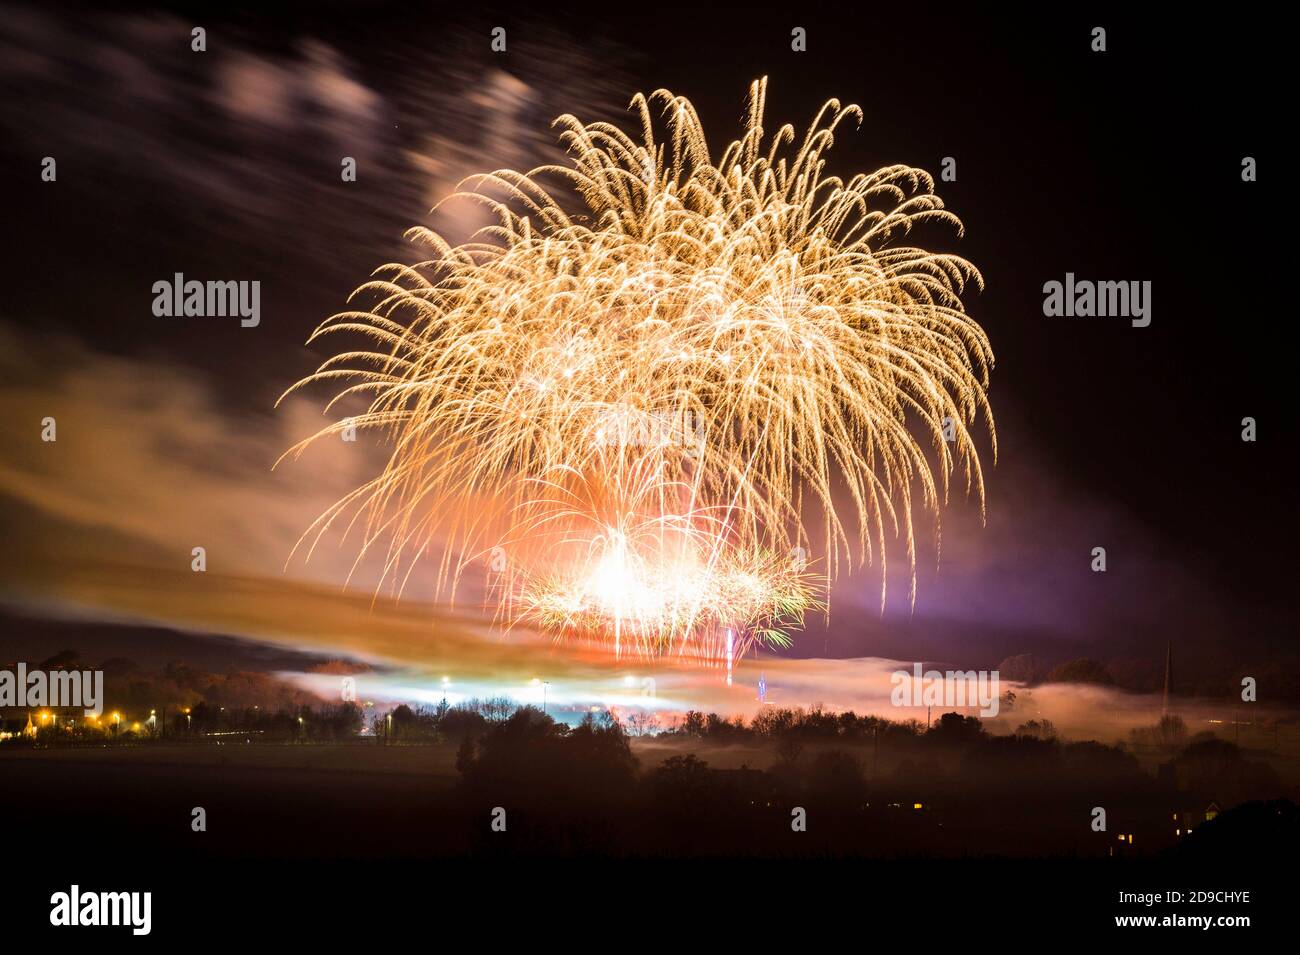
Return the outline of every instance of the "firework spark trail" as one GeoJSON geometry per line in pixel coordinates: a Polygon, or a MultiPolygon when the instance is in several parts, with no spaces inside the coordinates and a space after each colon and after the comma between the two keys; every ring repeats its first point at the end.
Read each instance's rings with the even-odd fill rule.
{"type": "Polygon", "coordinates": [[[434,258],[415,266],[387,265],[353,294],[374,304],[331,317],[310,339],[359,332],[370,346],[337,354],[288,391],[322,380],[340,386],[329,406],[362,395],[368,411],[320,431],[288,453],[351,424],[380,431],[393,445],[385,471],[324,514],[303,538],[314,543],[338,521],[363,528],[360,556],[380,547],[397,593],[426,546],[441,545],[438,585],[452,594],[467,567],[487,553],[508,554],[508,570],[496,576],[500,618],[508,625],[528,619],[557,634],[632,641],[638,653],[716,659],[726,629],[740,633],[740,654],[755,642],[782,644],[847,561],[879,564],[884,609],[887,538],[905,541],[915,602],[915,507],[933,516],[935,534],[955,475],[984,503],[983,472],[970,428],[983,419],[996,455],[996,435],[986,392],[993,356],[985,332],[964,312],[960,295],[982,277],[970,262],[903,243],[914,226],[936,223],[962,231],[924,171],[897,164],[846,180],[822,174],[839,123],[862,118],[859,109],[829,100],[802,138],[785,125],[764,145],[765,79],[751,85],[745,133],[713,162],[692,104],[663,90],[632,99],[639,140],[612,125],[559,118],[572,165],[473,176],[456,195],[486,204],[497,224],[456,248],[423,227],[408,234],[433,249],[434,258]],[[826,549],[819,583],[787,558],[811,541],[810,512],[826,549]],[[666,135],[656,140],[655,107],[661,108],[666,135]],[[554,194],[540,183],[548,176],[564,185],[554,194]]]}

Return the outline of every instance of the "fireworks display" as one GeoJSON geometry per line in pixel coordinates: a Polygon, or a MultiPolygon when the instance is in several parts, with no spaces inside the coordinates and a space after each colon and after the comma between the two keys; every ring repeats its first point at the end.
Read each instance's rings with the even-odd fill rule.
{"type": "Polygon", "coordinates": [[[933,224],[962,232],[923,170],[896,165],[845,180],[826,175],[824,157],[841,122],[862,120],[859,109],[829,100],[803,135],[786,125],[769,138],[762,127],[766,81],[752,83],[743,135],[713,160],[692,104],[663,90],[631,100],[638,131],[560,117],[570,165],[471,177],[456,196],[485,204],[496,223],[457,247],[423,227],[409,234],[433,251],[426,263],[384,266],[352,296],[368,306],[331,317],[312,337],[361,334],[365,346],[341,351],[293,388],[326,381],[339,387],[330,407],[360,395],[367,410],[332,424],[289,452],[351,426],[379,431],[392,449],[383,471],[322,515],[303,540],[313,543],[336,523],[361,531],[361,553],[382,552],[386,577],[399,593],[420,555],[436,556],[438,587],[451,594],[470,567],[484,567],[500,622],[609,646],[616,653],[717,663],[759,644],[782,646],[845,568],[877,564],[884,608],[887,540],[905,545],[915,601],[917,515],[926,514],[939,533],[939,511],[955,482],[983,501],[983,474],[971,430],[982,420],[997,445],[987,392],[992,353],[985,333],[965,312],[959,296],[982,279],[970,262],[907,244],[914,227],[933,224]]]}

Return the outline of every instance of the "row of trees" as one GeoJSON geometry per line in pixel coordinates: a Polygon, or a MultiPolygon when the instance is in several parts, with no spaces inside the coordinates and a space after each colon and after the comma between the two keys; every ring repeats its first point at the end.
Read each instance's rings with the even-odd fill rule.
{"type": "MultiPolygon", "coordinates": [[[[775,760],[764,768],[715,769],[696,753],[681,752],[643,770],[632,748],[626,728],[609,713],[588,717],[576,728],[559,724],[533,707],[523,707],[461,740],[456,762],[466,807],[507,805],[517,835],[511,849],[686,854],[714,851],[741,854],[760,832],[769,851],[773,833],[791,832],[792,807],[803,807],[815,820],[809,839],[790,844],[792,851],[934,853],[1106,853],[1113,838],[1091,828],[1091,807],[1103,805],[1124,831],[1141,833],[1145,845],[1173,846],[1178,840],[1169,816],[1175,811],[1285,796],[1283,783],[1267,764],[1248,760],[1237,746],[1215,738],[1187,741],[1152,777],[1124,748],[1092,742],[1061,743],[1041,724],[1022,735],[990,736],[978,720],[949,712],[922,735],[906,729],[877,733],[881,759],[857,737],[800,736],[784,718],[767,735],[776,739],[775,760]]],[[[484,836],[483,852],[503,845],[484,836]]]]}
{"type": "MultiPolygon", "coordinates": [[[[742,716],[727,718],[717,714],[688,711],[678,724],[663,731],[658,735],[672,737],[692,737],[718,743],[729,743],[793,737],[808,740],[878,741],[884,739],[914,739],[930,735],[943,737],[955,732],[966,733],[983,730],[979,719],[948,713],[930,727],[918,720],[893,721],[872,715],[859,715],[851,711],[833,712],[818,704],[808,708],[764,708],[748,724],[742,716]]],[[[1056,730],[1049,720],[1030,720],[1016,728],[1016,734],[1054,739],[1056,730]]]]}
{"type": "MultiPolygon", "coordinates": [[[[654,734],[666,740],[693,738],[721,745],[784,739],[864,741],[899,738],[942,737],[963,728],[961,732],[983,731],[979,720],[950,714],[929,729],[918,720],[894,721],[870,715],[860,716],[851,711],[833,712],[819,705],[808,708],[765,708],[749,722],[742,716],[729,717],[692,710],[676,720],[666,721],[647,709],[634,708],[618,712],[604,711],[592,718],[615,725],[630,737],[654,734]]],[[[481,733],[491,725],[508,721],[515,713],[529,710],[504,697],[474,699],[452,706],[445,701],[434,707],[399,705],[389,713],[377,713],[371,716],[371,732],[377,736],[409,741],[458,740],[481,733]]],[[[1056,737],[1055,727],[1047,720],[1030,720],[1019,727],[1016,734],[1048,739],[1056,737]]]]}

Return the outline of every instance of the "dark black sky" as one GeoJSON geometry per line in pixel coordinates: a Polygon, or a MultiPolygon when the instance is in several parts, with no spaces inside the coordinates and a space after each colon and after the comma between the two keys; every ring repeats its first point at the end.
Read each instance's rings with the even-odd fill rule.
{"type": "MultiPolygon", "coordinates": [[[[735,133],[749,80],[767,74],[770,118],[802,124],[831,95],[864,107],[863,128],[840,136],[830,159],[841,173],[901,161],[937,172],[941,156],[956,157],[958,178],[938,190],[968,230],[955,251],[979,265],[988,286],[967,305],[990,333],[997,357],[991,396],[999,422],[1003,464],[990,475],[990,507],[1014,509],[1021,497],[1063,487],[1069,503],[1044,505],[1026,535],[1046,549],[1077,548],[1083,568],[1094,539],[1082,498],[1122,517],[1124,530],[1111,549],[1111,575],[1135,574],[1113,598],[1135,605],[1128,619],[1142,621],[1143,573],[1156,562],[1186,570],[1189,645],[1220,653],[1234,640],[1267,654],[1288,653],[1295,533],[1293,483],[1294,294],[1285,288],[1282,189],[1289,171],[1278,144],[1285,58],[1283,32],[1255,15],[1196,19],[1097,7],[1047,11],[864,5],[713,8],[635,4],[464,15],[443,4],[282,4],[273,12],[182,5],[140,18],[163,27],[199,23],[210,31],[207,61],[189,53],[185,30],[162,76],[196,84],[238,45],[273,62],[299,56],[304,37],[325,42],[351,63],[357,80],[382,95],[383,133],[311,118],[249,138],[227,136],[199,99],[187,113],[183,91],[155,103],[128,86],[113,97],[111,150],[80,122],[76,84],[52,86],[39,74],[9,68],[1,147],[7,228],[0,277],[0,320],[36,325],[39,335],[70,334],[99,350],[151,357],[191,370],[226,398],[232,415],[267,416],[275,396],[314,362],[300,344],[375,264],[392,259],[399,233],[426,210],[396,153],[418,149],[429,128],[454,138],[466,121],[412,92],[446,83],[452,58],[487,58],[490,27],[507,27],[510,51],[496,65],[536,86],[568,87],[590,95],[574,111],[618,104],[635,90],[665,87],[692,99],[719,145],[735,133]],[[256,335],[177,333],[149,315],[151,282],[175,272],[262,278],[264,320],[256,335]],[[1044,318],[1042,284],[1068,272],[1083,278],[1153,282],[1153,322],[1143,329],[1119,319],[1044,318]],[[359,183],[339,184],[337,155],[343,147],[364,158],[359,183]],[[215,188],[176,169],[253,169],[215,188]],[[60,156],[58,188],[37,181],[40,156],[60,156]],[[1247,154],[1259,160],[1260,182],[1242,183],[1239,163],[1247,154]],[[1108,29],[1108,52],[1089,51],[1091,27],[1108,29]],[[793,26],[808,29],[808,53],[789,51],[793,26]],[[1129,536],[1145,541],[1144,563],[1125,561],[1129,536]],[[1259,442],[1240,441],[1240,420],[1258,418],[1259,442]],[[257,171],[279,166],[290,178],[258,180],[257,171]],[[1207,602],[1219,615],[1198,629],[1207,602]]],[[[41,14],[67,33],[58,53],[93,104],[104,75],[93,51],[131,9],[109,5],[113,13],[41,14]]],[[[1090,639],[1160,644],[1168,634],[1096,633],[1090,639]]],[[[11,53],[25,42],[13,24],[6,28],[11,53]]],[[[1173,577],[1150,586],[1166,595],[1173,577]]]]}

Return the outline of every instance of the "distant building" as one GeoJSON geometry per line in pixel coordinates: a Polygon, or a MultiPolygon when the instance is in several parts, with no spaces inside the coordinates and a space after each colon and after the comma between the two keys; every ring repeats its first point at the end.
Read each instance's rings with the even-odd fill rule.
{"type": "Polygon", "coordinates": [[[1176,834],[1182,836],[1189,834],[1196,826],[1213,819],[1219,814],[1220,810],[1216,803],[1212,802],[1201,810],[1187,810],[1173,814],[1177,825],[1176,834]]]}
{"type": "Polygon", "coordinates": [[[30,713],[28,712],[25,725],[20,717],[6,718],[0,718],[0,740],[5,740],[17,737],[24,737],[31,738],[36,736],[37,728],[33,721],[30,713]]]}

